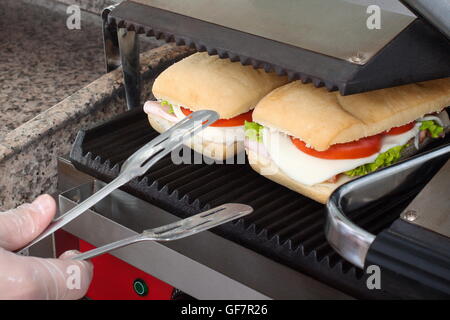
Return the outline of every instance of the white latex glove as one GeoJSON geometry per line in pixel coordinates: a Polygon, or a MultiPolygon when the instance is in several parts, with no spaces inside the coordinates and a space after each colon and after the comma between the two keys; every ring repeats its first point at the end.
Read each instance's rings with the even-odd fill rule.
{"type": "Polygon", "coordinates": [[[77,252],[73,251],[66,252],[58,259],[47,259],[32,257],[20,256],[12,252],[21,248],[38,236],[52,220],[56,212],[56,203],[50,195],[42,195],[31,204],[26,204],[12,210],[0,214],[0,299],[78,299],[84,296],[92,279],[93,267],[90,262],[69,260],[77,252]]]}

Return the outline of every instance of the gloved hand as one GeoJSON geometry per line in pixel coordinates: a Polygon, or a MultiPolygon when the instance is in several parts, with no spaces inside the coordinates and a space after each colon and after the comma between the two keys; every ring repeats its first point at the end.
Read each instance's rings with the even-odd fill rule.
{"type": "Polygon", "coordinates": [[[56,203],[50,195],[42,195],[30,204],[25,204],[15,209],[0,214],[0,299],[78,299],[84,296],[92,279],[93,267],[91,263],[83,261],[74,261],[69,259],[77,252],[71,251],[66,252],[58,259],[49,259],[21,256],[11,252],[25,246],[42,232],[52,220],[56,212],[56,203]]]}

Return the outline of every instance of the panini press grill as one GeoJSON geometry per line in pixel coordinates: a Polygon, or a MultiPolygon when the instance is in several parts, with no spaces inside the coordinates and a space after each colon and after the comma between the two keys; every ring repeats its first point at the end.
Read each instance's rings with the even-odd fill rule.
{"type": "MultiPolygon", "coordinates": [[[[67,226],[65,230],[81,242],[99,246],[155,225],[185,217],[226,202],[240,202],[253,206],[254,213],[242,219],[186,239],[168,244],[148,243],[131,246],[112,252],[113,256],[195,298],[293,299],[300,298],[450,298],[450,214],[449,210],[450,144],[448,137],[433,143],[414,157],[351,182],[336,190],[326,207],[256,174],[248,164],[174,164],[170,156],[163,159],[144,176],[134,180],[67,226]],[[374,266],[381,274],[380,287],[374,279],[374,266]]],[[[103,26],[107,71],[123,66],[126,99],[129,111],[113,120],[91,129],[80,131],[68,160],[59,160],[59,188],[70,190],[61,194],[60,203],[63,212],[118,175],[121,163],[136,150],[156,136],[142,110],[139,53],[139,37],[150,36],[247,64],[332,90],[338,90],[344,95],[450,76],[449,9],[444,2],[432,8],[427,1],[402,1],[409,9],[399,3],[380,1],[349,0],[333,1],[318,0],[276,1],[136,0],[123,2],[103,10],[103,26]],[[375,2],[381,11],[381,29],[366,29],[367,7],[375,2]]],[[[154,78],[174,60],[150,71],[146,76],[154,78]]],[[[60,234],[56,239],[56,247],[63,248],[70,237],[60,234]]],[[[191,160],[198,156],[191,151],[191,160]]]]}

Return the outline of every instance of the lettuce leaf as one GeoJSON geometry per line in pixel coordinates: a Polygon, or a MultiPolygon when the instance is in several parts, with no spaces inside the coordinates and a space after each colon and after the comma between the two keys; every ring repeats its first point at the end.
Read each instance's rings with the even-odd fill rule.
{"type": "Polygon", "coordinates": [[[397,146],[390,149],[385,152],[378,155],[374,162],[367,164],[362,165],[354,169],[345,172],[346,175],[351,176],[359,176],[367,174],[372,172],[380,168],[388,166],[395,163],[399,160],[401,156],[401,152],[407,145],[397,146]]]}
{"type": "Polygon", "coordinates": [[[420,130],[428,130],[430,133],[432,138],[438,138],[440,134],[444,131],[444,128],[432,120],[427,120],[421,122],[420,130]]]}
{"type": "Polygon", "coordinates": [[[160,102],[161,106],[167,106],[165,105],[169,106],[169,108],[168,113],[170,114],[174,114],[173,106],[168,102],[168,101],[164,100],[160,102]]]}
{"type": "Polygon", "coordinates": [[[251,122],[245,121],[244,125],[245,131],[245,136],[250,140],[255,140],[259,142],[262,142],[262,129],[265,127],[255,122],[251,122]]]}
{"type": "MultiPolygon", "coordinates": [[[[379,155],[373,163],[366,164],[358,167],[352,170],[346,171],[345,174],[349,176],[359,176],[367,174],[372,172],[380,168],[388,166],[396,162],[400,159],[401,155],[401,151],[409,145],[400,146],[394,147],[379,155]]],[[[421,126],[418,128],[421,130],[428,130],[432,138],[438,138],[445,129],[433,120],[426,120],[421,122],[421,126]]]]}

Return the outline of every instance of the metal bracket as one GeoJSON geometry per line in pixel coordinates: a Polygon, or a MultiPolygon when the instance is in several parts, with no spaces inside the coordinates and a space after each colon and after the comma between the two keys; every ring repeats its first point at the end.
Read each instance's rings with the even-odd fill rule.
{"type": "Polygon", "coordinates": [[[117,33],[124,79],[124,83],[126,96],[127,106],[129,110],[131,109],[140,107],[140,101],[141,85],[140,72],[139,49],[139,39],[136,31],[130,31],[125,28],[119,28],[117,33]]]}
{"type": "Polygon", "coordinates": [[[108,19],[110,13],[116,8],[118,4],[105,8],[102,13],[103,25],[103,35],[106,71],[109,72],[114,70],[121,66],[123,70],[124,83],[127,105],[127,109],[140,107],[141,80],[140,82],[139,39],[137,32],[128,30],[125,28],[120,28],[114,24],[109,24],[108,19]]]}
{"type": "Polygon", "coordinates": [[[448,161],[419,194],[408,206],[401,216],[402,219],[407,222],[424,228],[450,238],[450,161],[448,161]]]}
{"type": "Polygon", "coordinates": [[[120,55],[118,39],[117,34],[117,26],[108,24],[108,17],[110,13],[117,5],[117,4],[105,8],[102,12],[101,16],[103,21],[103,39],[105,59],[106,68],[106,72],[108,73],[118,68],[121,64],[120,59],[120,55]]]}

